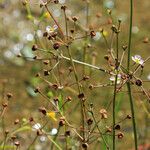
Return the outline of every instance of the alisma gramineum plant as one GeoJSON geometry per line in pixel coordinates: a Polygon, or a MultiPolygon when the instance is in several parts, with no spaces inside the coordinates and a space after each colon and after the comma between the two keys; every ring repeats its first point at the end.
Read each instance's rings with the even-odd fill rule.
{"type": "MultiPolygon", "coordinates": [[[[34,64],[38,65],[38,69],[32,73],[32,81],[25,83],[28,85],[27,92],[34,100],[39,99],[31,104],[35,106],[26,118],[22,116],[22,120],[15,119],[13,130],[7,130],[5,126],[5,122],[7,115],[7,110],[10,106],[11,98],[14,96],[10,93],[6,93],[5,84],[3,82],[1,114],[1,128],[3,131],[3,136],[1,139],[1,149],[11,148],[9,149],[57,149],[61,150],[78,149],[114,149],[121,149],[123,143],[128,143],[127,138],[134,133],[134,137],[130,142],[130,149],[138,149],[138,137],[140,125],[137,123],[135,109],[140,109],[135,104],[137,95],[144,97],[144,104],[149,105],[150,99],[150,95],[144,84],[149,81],[143,79],[144,70],[150,58],[149,55],[146,59],[135,52],[132,43],[133,35],[132,37],[133,5],[132,0],[128,2],[130,7],[130,19],[129,32],[127,36],[123,37],[126,22],[114,15],[113,7],[116,7],[113,1],[98,2],[89,0],[74,1],[56,0],[35,0],[35,2],[27,0],[23,0],[21,3],[23,7],[21,9],[27,19],[33,26],[33,33],[28,34],[27,37],[30,47],[30,52],[26,50],[15,54],[20,60],[25,60],[27,64],[33,65],[34,64]],[[98,11],[101,5],[105,8],[103,13],[98,11]],[[129,125],[131,132],[127,131],[129,125]],[[132,55],[132,51],[137,54],[132,55]],[[125,104],[125,107],[121,104],[125,104]],[[128,109],[128,103],[130,106],[128,109]],[[25,133],[20,132],[25,131],[25,133]]],[[[143,105],[143,109],[148,111],[147,106],[143,105]]],[[[144,39],[144,43],[148,43],[148,39],[144,39]]]]}

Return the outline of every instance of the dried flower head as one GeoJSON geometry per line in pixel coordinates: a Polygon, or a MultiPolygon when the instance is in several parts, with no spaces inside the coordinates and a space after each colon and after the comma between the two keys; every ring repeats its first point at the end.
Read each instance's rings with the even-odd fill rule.
{"type": "Polygon", "coordinates": [[[102,109],[100,110],[101,118],[102,119],[107,119],[108,118],[106,109],[102,109]]]}

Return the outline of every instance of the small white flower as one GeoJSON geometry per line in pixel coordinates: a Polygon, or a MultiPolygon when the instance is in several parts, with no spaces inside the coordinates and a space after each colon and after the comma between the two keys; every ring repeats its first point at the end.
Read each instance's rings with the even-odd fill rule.
{"type": "MultiPolygon", "coordinates": [[[[117,79],[117,83],[118,85],[121,81],[121,74],[118,74],[117,79]]],[[[114,75],[110,77],[110,81],[115,82],[116,77],[114,75]]]]}
{"type": "Polygon", "coordinates": [[[47,4],[47,0],[40,0],[40,2],[39,0],[40,4],[44,5],[43,6],[47,4]]]}
{"type": "Polygon", "coordinates": [[[58,9],[56,9],[53,11],[53,15],[56,17],[60,17],[61,13],[62,12],[58,9]]]}
{"type": "Polygon", "coordinates": [[[46,30],[48,33],[52,33],[59,27],[57,25],[52,26],[54,27],[48,26],[47,25],[46,30]]]}
{"type": "Polygon", "coordinates": [[[50,133],[52,135],[56,135],[58,131],[56,128],[53,128],[50,133]]]}
{"type": "Polygon", "coordinates": [[[150,73],[147,77],[148,80],[150,80],[150,73]]]}
{"type": "Polygon", "coordinates": [[[136,56],[132,56],[132,60],[136,63],[142,65],[143,65],[144,61],[140,55],[134,55],[136,56]]]}
{"type": "Polygon", "coordinates": [[[104,2],[104,6],[107,8],[112,9],[114,6],[114,2],[111,0],[107,0],[104,2]]]}
{"type": "Polygon", "coordinates": [[[42,37],[42,35],[43,35],[41,30],[37,30],[37,32],[36,32],[38,37],[40,37],[38,38],[42,37]]]}
{"type": "Polygon", "coordinates": [[[41,136],[40,139],[41,142],[45,142],[46,140],[46,136],[41,136]]]}
{"type": "Polygon", "coordinates": [[[102,36],[100,32],[96,32],[96,35],[92,38],[96,41],[98,41],[101,37],[102,36]]]}
{"type": "Polygon", "coordinates": [[[60,5],[61,4],[64,4],[66,0],[59,0],[60,5]]]}
{"type": "Polygon", "coordinates": [[[26,35],[26,40],[29,41],[33,41],[34,37],[33,34],[29,33],[26,35]]]}
{"type": "Polygon", "coordinates": [[[33,125],[32,128],[33,130],[37,130],[41,129],[41,124],[39,123],[37,123],[33,125]]]}
{"type": "Polygon", "coordinates": [[[132,29],[132,33],[137,34],[139,32],[139,28],[137,26],[133,26],[132,29]]]}
{"type": "Polygon", "coordinates": [[[8,50],[4,52],[4,57],[8,58],[9,59],[13,59],[15,56],[13,52],[9,50],[8,50]]]}

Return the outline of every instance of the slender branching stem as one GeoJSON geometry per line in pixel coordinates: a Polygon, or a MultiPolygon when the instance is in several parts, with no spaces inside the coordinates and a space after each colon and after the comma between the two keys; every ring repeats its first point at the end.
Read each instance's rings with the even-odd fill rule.
{"type": "MultiPolygon", "coordinates": [[[[139,149],[138,148],[137,137],[136,122],[135,120],[134,105],[132,95],[131,87],[130,82],[127,82],[128,95],[129,95],[130,104],[132,116],[132,122],[133,126],[134,138],[135,150],[139,149]]],[[[130,62],[131,50],[132,34],[132,29],[133,13],[133,0],[130,0],[130,19],[129,34],[128,49],[128,56],[127,67],[129,73],[130,67],[130,62]]]]}

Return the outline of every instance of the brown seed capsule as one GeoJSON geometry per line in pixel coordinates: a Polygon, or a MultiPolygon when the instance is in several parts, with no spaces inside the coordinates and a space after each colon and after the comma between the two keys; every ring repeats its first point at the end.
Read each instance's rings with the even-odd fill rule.
{"type": "Polygon", "coordinates": [[[12,98],[13,94],[11,93],[7,93],[7,97],[8,99],[12,98]]]}
{"type": "Polygon", "coordinates": [[[65,118],[63,117],[61,117],[59,122],[59,126],[61,126],[65,125],[65,118]]]}
{"type": "Polygon", "coordinates": [[[37,130],[37,136],[41,136],[42,134],[43,133],[39,130],[37,130]]]}
{"type": "Polygon", "coordinates": [[[92,39],[94,36],[96,36],[96,35],[95,31],[91,31],[90,34],[92,39]]]}
{"type": "Polygon", "coordinates": [[[73,99],[69,96],[67,97],[66,98],[67,101],[71,101],[73,99]]]}
{"type": "Polygon", "coordinates": [[[8,104],[9,103],[5,102],[3,103],[2,104],[2,105],[4,108],[8,106],[8,104]]]}
{"type": "Polygon", "coordinates": [[[118,138],[118,139],[122,139],[124,136],[124,134],[120,132],[117,134],[118,138]]]}
{"type": "Polygon", "coordinates": [[[78,96],[79,99],[83,99],[85,97],[84,94],[85,93],[80,93],[78,96]]]}
{"type": "Polygon", "coordinates": [[[127,119],[131,119],[132,118],[131,115],[127,115],[127,119]]]}
{"type": "Polygon", "coordinates": [[[137,86],[142,86],[142,81],[139,79],[137,79],[135,83],[137,86]]]}
{"type": "Polygon", "coordinates": [[[143,41],[143,43],[148,43],[149,42],[149,38],[147,37],[145,37],[143,41]]]}
{"type": "Polygon", "coordinates": [[[117,124],[116,126],[115,124],[115,129],[118,130],[122,129],[121,128],[119,124],[117,124]]]}
{"type": "Polygon", "coordinates": [[[35,55],[33,58],[35,60],[39,57],[35,55]]]}
{"type": "Polygon", "coordinates": [[[124,51],[126,50],[128,46],[127,45],[123,45],[122,47],[124,51]]]}
{"type": "Polygon", "coordinates": [[[29,120],[31,122],[35,121],[34,120],[33,117],[30,117],[29,120]]]}
{"type": "Polygon", "coordinates": [[[50,35],[54,38],[56,38],[56,37],[58,33],[56,32],[55,32],[50,35]]]}
{"type": "Polygon", "coordinates": [[[38,109],[39,111],[40,112],[44,115],[46,115],[47,112],[45,107],[41,107],[38,109]]]}
{"type": "Polygon", "coordinates": [[[78,19],[78,17],[77,16],[73,16],[72,19],[75,23],[78,19]]]}
{"type": "Polygon", "coordinates": [[[32,51],[36,51],[38,48],[38,47],[35,43],[32,47],[32,51]]]}
{"type": "Polygon", "coordinates": [[[71,67],[68,68],[70,73],[71,72],[73,71],[73,68],[71,67]]]}
{"type": "Polygon", "coordinates": [[[57,4],[59,3],[59,0],[54,0],[54,3],[57,4]]]}
{"type": "Polygon", "coordinates": [[[83,149],[87,150],[88,146],[88,144],[87,143],[83,143],[82,146],[83,149]]]}
{"type": "Polygon", "coordinates": [[[91,84],[89,86],[90,91],[91,90],[95,87],[91,84]]]}
{"type": "Polygon", "coordinates": [[[14,145],[18,147],[20,144],[20,142],[19,141],[15,141],[14,144],[14,145]]]}
{"type": "Polygon", "coordinates": [[[40,77],[40,73],[38,73],[34,76],[36,77],[40,77]]]}
{"type": "Polygon", "coordinates": [[[65,6],[61,6],[61,9],[65,11],[67,8],[67,6],[63,5],[65,6]]]}
{"type": "Polygon", "coordinates": [[[108,118],[106,109],[102,109],[100,110],[101,118],[102,119],[107,119],[108,118]]]}
{"type": "Polygon", "coordinates": [[[106,126],[106,132],[107,132],[111,133],[112,131],[112,129],[111,128],[106,126]]]}
{"type": "Polygon", "coordinates": [[[54,42],[53,47],[55,50],[59,49],[60,45],[59,43],[55,43],[54,42]]]}
{"type": "Polygon", "coordinates": [[[43,37],[47,37],[48,36],[48,32],[44,32],[43,35],[43,37]]]}
{"type": "Polygon", "coordinates": [[[45,60],[42,62],[46,65],[48,65],[49,64],[49,60],[45,60]]]}
{"type": "Polygon", "coordinates": [[[65,136],[70,136],[70,131],[69,130],[65,132],[65,136]]]}
{"type": "Polygon", "coordinates": [[[84,74],[83,80],[85,81],[89,79],[90,79],[90,77],[85,75],[84,74]]]}
{"type": "Polygon", "coordinates": [[[16,119],[14,122],[15,125],[19,123],[19,119],[16,119]]]}
{"type": "Polygon", "coordinates": [[[92,125],[93,121],[90,117],[87,121],[86,121],[89,126],[92,125]]]}
{"type": "Polygon", "coordinates": [[[6,136],[9,132],[9,130],[5,130],[5,131],[6,136]]]}
{"type": "Polygon", "coordinates": [[[56,90],[57,90],[59,86],[57,84],[53,84],[52,87],[56,90]]]}
{"type": "Polygon", "coordinates": [[[33,91],[36,93],[37,93],[41,90],[40,89],[39,87],[35,87],[37,88],[33,91]]]}
{"type": "Polygon", "coordinates": [[[104,59],[108,61],[109,60],[109,56],[107,54],[106,56],[105,54],[104,59]]]}
{"type": "Polygon", "coordinates": [[[113,32],[118,33],[118,30],[116,26],[114,25],[113,24],[111,28],[113,32]]]}
{"type": "Polygon", "coordinates": [[[11,139],[14,141],[17,137],[14,135],[10,137],[12,138],[11,139]]]}
{"type": "Polygon", "coordinates": [[[17,54],[17,57],[22,57],[22,55],[21,54],[17,54]]]}
{"type": "Polygon", "coordinates": [[[53,38],[50,34],[47,38],[49,39],[47,40],[53,40],[53,38]]]}
{"type": "Polygon", "coordinates": [[[55,97],[53,100],[55,104],[58,104],[59,100],[58,97],[55,97]]]}
{"type": "Polygon", "coordinates": [[[48,70],[44,70],[44,76],[46,76],[50,75],[50,72],[48,70]]]}
{"type": "Polygon", "coordinates": [[[72,29],[69,31],[73,34],[74,33],[74,29],[72,29]]]}

